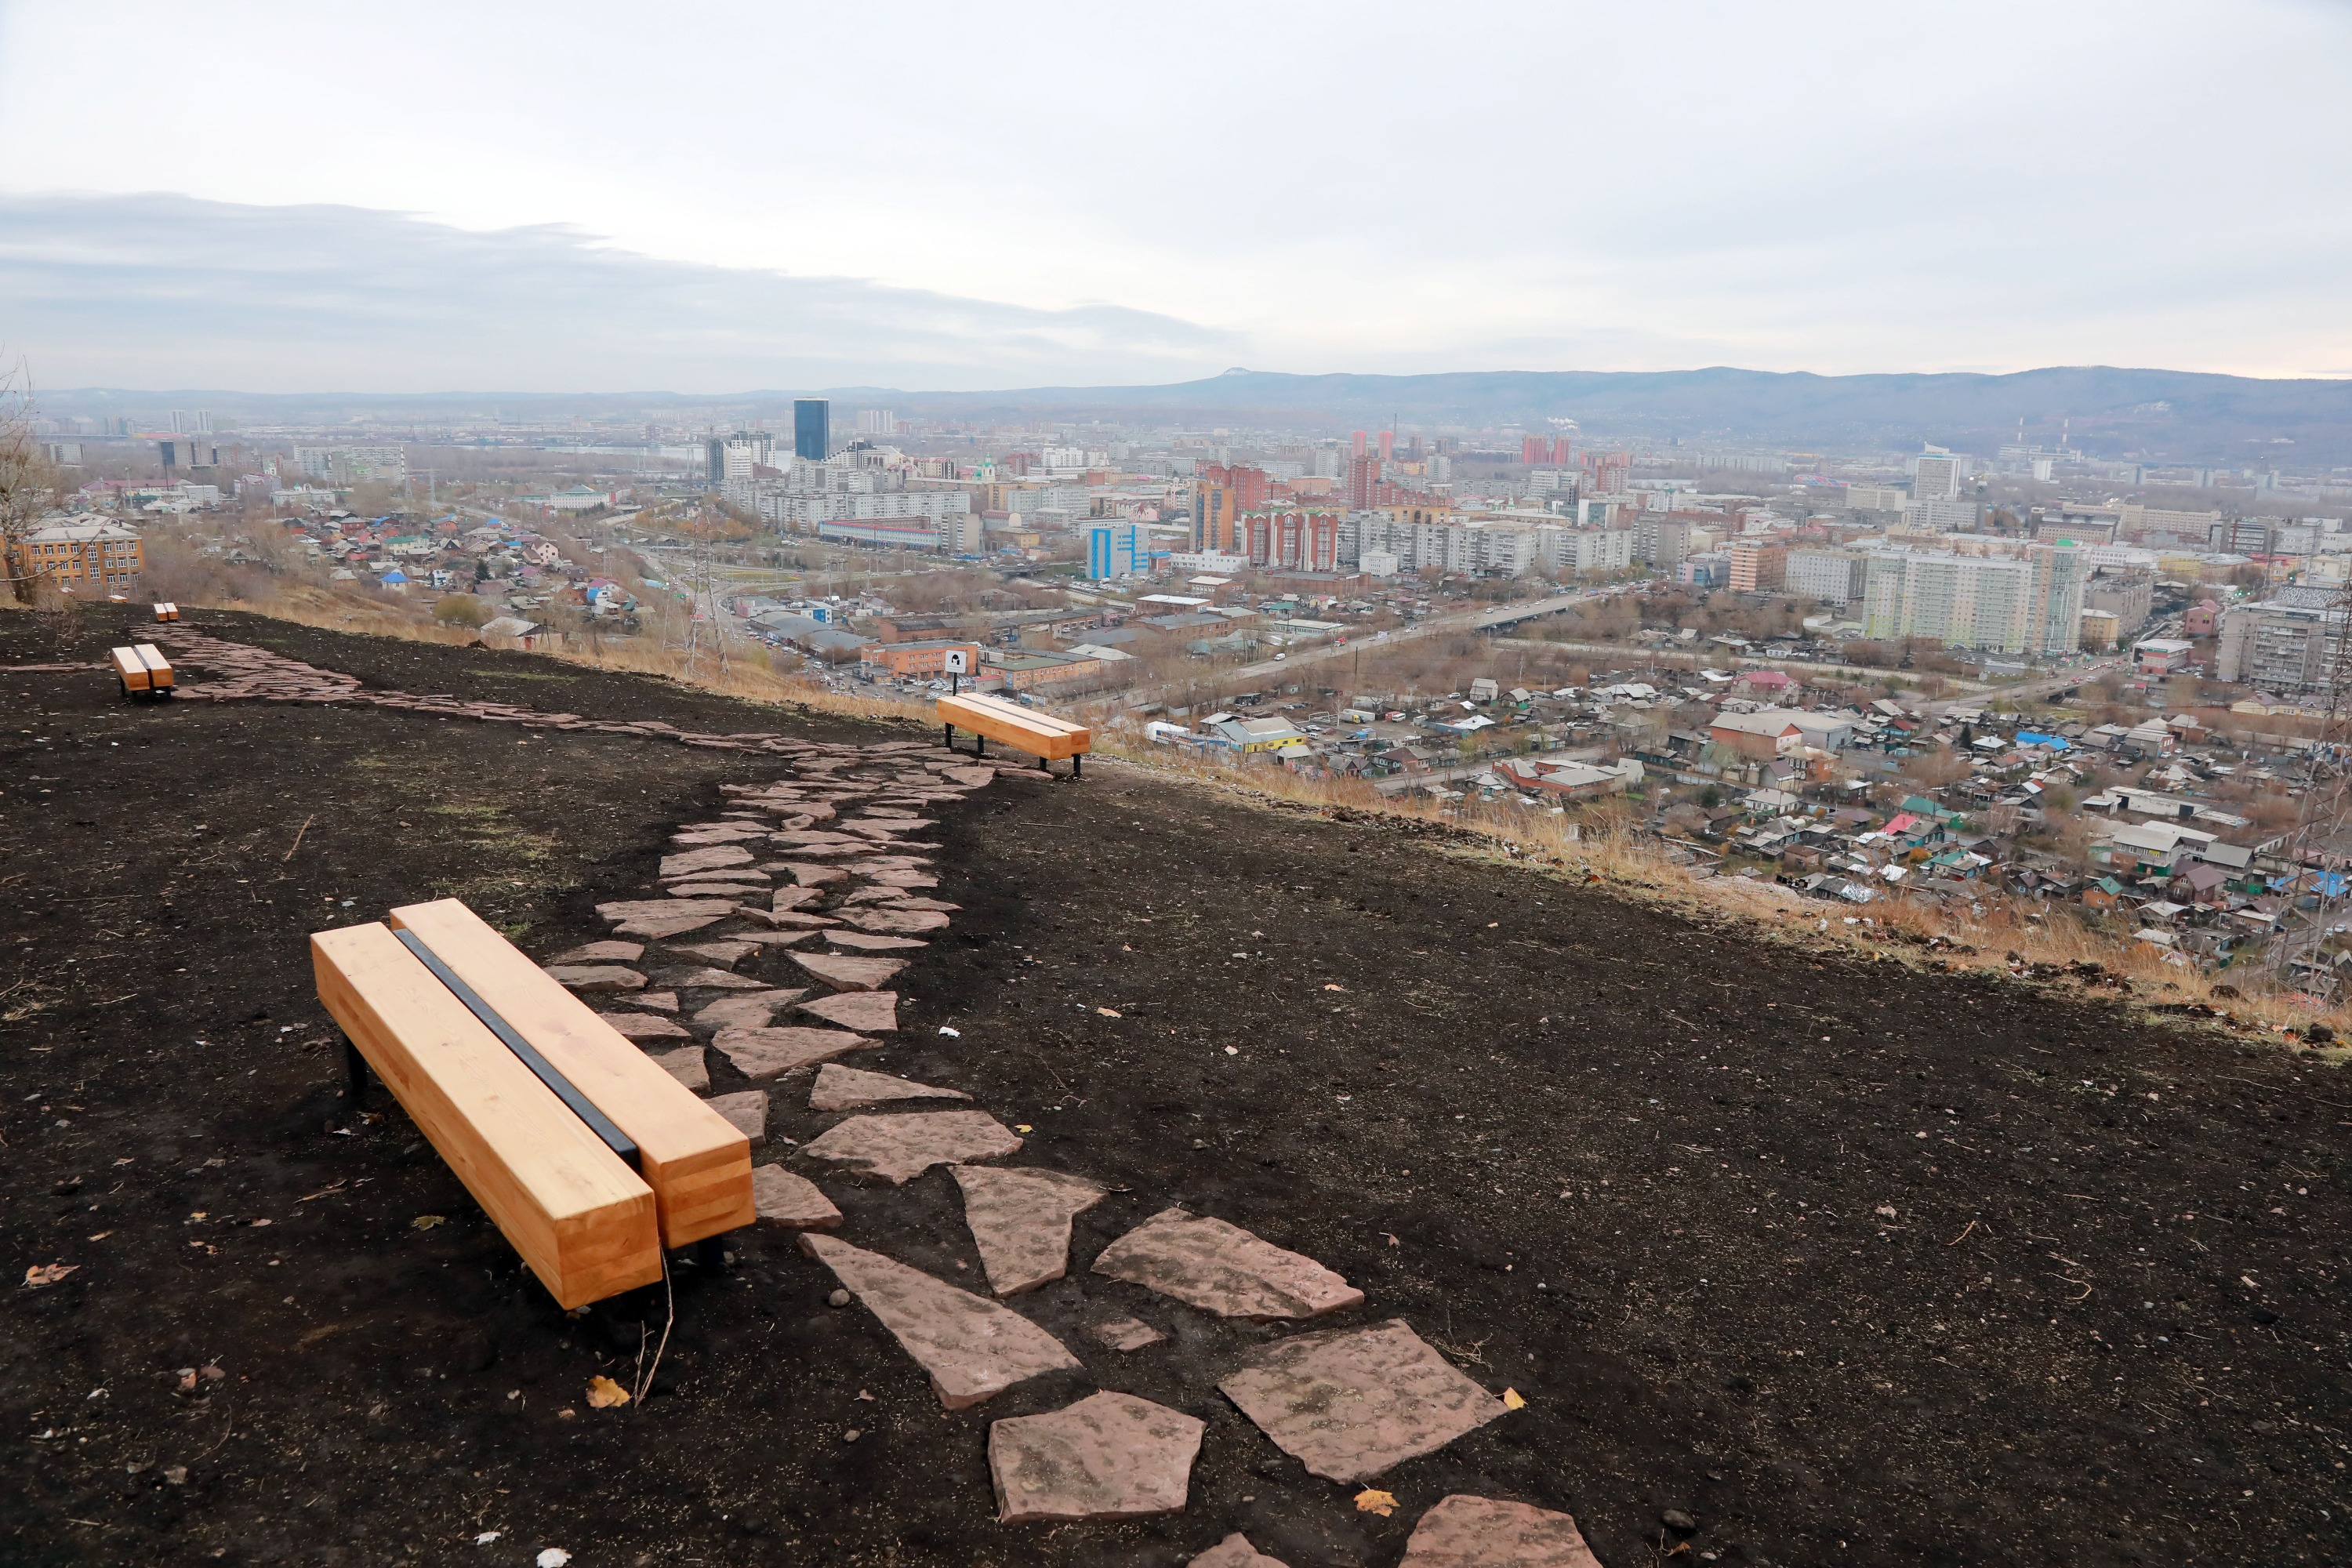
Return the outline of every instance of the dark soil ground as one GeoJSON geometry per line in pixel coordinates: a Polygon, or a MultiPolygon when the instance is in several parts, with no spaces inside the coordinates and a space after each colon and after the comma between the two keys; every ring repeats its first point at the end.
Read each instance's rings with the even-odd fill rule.
{"type": "MultiPolygon", "coordinates": [[[[463,896],[541,955],[606,933],[592,905],[646,889],[667,830],[715,806],[718,781],[773,777],[773,761],[624,738],[536,731],[339,705],[123,703],[100,673],[0,674],[0,1150],[7,1268],[77,1265],[59,1284],[0,1286],[0,1559],[11,1563],[521,1563],[559,1544],[579,1563],[1178,1564],[1236,1528],[1296,1568],[1394,1564],[1415,1518],[1451,1491],[1507,1497],[1574,1512],[1604,1564],[2346,1563],[2347,1083],[2307,1057],[2132,1018],[2072,994],[1807,952],[1468,856],[1437,837],[1269,812],[1099,761],[1083,784],[1003,779],[943,812],[940,894],[964,910],[904,976],[901,1034],[856,1065],[955,1085],[1034,1136],[1025,1156],[1124,1188],[1079,1220],[1072,1278],[1019,1301],[1089,1366],[951,1415],[869,1315],[823,1304],[835,1281],[781,1234],[744,1234],[726,1275],[679,1271],[677,1327],[654,1397],[621,1412],[585,1408],[587,1378],[632,1367],[658,1292],[562,1316],[400,1114],[352,1117],[304,936],[430,896],[463,896]],[[1370,1299],[1317,1328],[1400,1316],[1524,1409],[1381,1479],[1402,1506],[1381,1520],[1280,1454],[1213,1387],[1243,1347],[1288,1331],[1222,1324],[1083,1270],[1109,1237],[1172,1201],[1231,1220],[1338,1268],[1370,1299]],[[1054,1408],[1099,1384],[1183,1407],[1209,1423],[1186,1513],[1114,1526],[996,1525],[983,1454],[990,1420],[1054,1408]],[[1170,1342],[1118,1358],[1076,1332],[1108,1306],[1146,1317],[1170,1342]]],[[[197,626],[392,686],[727,731],[795,722],[655,681],[201,612],[197,626]]],[[[953,1279],[974,1257],[945,1172],[897,1189],[827,1180],[859,1239],[953,1279]]],[[[120,626],[4,615],[0,666],[98,659],[120,626]]],[[[805,1140],[824,1124],[779,1093],[771,1135],[805,1140]]]]}

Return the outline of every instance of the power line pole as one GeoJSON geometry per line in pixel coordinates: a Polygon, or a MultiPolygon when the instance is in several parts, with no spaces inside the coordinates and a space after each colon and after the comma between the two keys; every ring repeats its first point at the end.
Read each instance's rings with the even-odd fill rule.
{"type": "Polygon", "coordinates": [[[2347,808],[2352,799],[2352,580],[2347,580],[2326,608],[2313,635],[2326,638],[2321,723],[2305,760],[2302,810],[2282,853],[2289,867],[2288,905],[2280,911],[2280,931],[2273,940],[2273,983],[2277,989],[2305,992],[2333,1001],[2341,985],[2324,952],[2352,903],[2347,898],[2347,882],[2352,882],[2352,824],[2347,824],[2347,808]]]}

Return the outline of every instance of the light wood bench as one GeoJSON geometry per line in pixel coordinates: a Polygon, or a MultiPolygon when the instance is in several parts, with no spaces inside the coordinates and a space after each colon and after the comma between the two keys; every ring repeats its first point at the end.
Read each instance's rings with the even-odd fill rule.
{"type": "Polygon", "coordinates": [[[601,1135],[385,925],[370,923],[311,935],[317,992],[352,1047],[355,1094],[364,1088],[363,1058],[561,1306],[569,1310],[663,1279],[656,1194],[624,1158],[606,1135],[601,1135]]]}
{"type": "Polygon", "coordinates": [[[656,1197],[663,1246],[675,1249],[755,1223],[748,1138],[459,900],[445,900],[393,910],[389,921],[394,931],[411,934],[637,1146],[638,1172],[656,1197]]]}
{"type": "Polygon", "coordinates": [[[144,643],[110,649],[110,657],[125,698],[143,693],[152,699],[169,698],[175,687],[173,667],[156,647],[144,643]]]}
{"type": "Polygon", "coordinates": [[[937,715],[944,725],[946,744],[953,750],[955,731],[960,727],[972,731],[977,739],[977,754],[985,756],[985,740],[992,739],[1037,756],[1049,772],[1051,760],[1068,758],[1074,777],[1079,776],[1081,756],[1090,750],[1091,729],[1002,699],[981,694],[942,696],[937,700],[937,715]]]}
{"type": "Polygon", "coordinates": [[[154,619],[159,623],[176,622],[182,618],[175,604],[168,602],[160,602],[153,605],[154,619]]]}

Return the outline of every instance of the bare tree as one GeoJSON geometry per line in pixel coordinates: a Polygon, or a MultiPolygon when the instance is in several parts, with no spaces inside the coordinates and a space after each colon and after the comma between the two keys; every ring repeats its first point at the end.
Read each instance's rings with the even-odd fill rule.
{"type": "Polygon", "coordinates": [[[54,496],[54,478],[34,437],[35,404],[30,371],[22,360],[0,368],[0,567],[17,603],[33,603],[37,581],[21,542],[34,529],[54,496]]]}

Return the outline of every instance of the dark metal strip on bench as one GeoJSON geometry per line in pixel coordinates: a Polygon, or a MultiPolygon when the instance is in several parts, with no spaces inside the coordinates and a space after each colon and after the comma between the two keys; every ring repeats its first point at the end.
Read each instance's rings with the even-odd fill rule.
{"type": "Polygon", "coordinates": [[[400,928],[393,932],[463,1005],[467,1007],[623,1161],[643,1174],[639,1147],[464,981],[452,972],[413,931],[400,928]]]}

